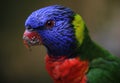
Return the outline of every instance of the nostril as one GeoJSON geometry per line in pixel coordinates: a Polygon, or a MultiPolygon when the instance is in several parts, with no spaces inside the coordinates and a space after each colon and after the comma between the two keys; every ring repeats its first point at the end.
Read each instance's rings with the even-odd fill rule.
{"type": "Polygon", "coordinates": [[[26,29],[29,31],[33,31],[34,30],[31,26],[27,26],[26,29]]]}

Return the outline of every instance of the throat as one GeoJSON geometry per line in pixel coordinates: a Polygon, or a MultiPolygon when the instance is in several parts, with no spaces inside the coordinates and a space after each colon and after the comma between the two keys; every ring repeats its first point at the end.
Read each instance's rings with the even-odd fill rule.
{"type": "Polygon", "coordinates": [[[67,55],[69,56],[72,55],[73,52],[74,52],[74,49],[76,48],[76,43],[74,38],[72,38],[72,36],[70,36],[71,38],[66,37],[67,39],[62,39],[62,41],[59,40],[59,42],[55,42],[54,41],[50,43],[51,42],[45,44],[45,46],[47,48],[47,52],[49,56],[55,56],[55,57],[62,56],[62,55],[67,55]],[[72,39],[71,38],[72,38],[72,39]]]}
{"type": "Polygon", "coordinates": [[[77,57],[73,58],[69,58],[65,57],[62,56],[56,59],[56,58],[51,57],[47,55],[45,59],[46,63],[46,68],[49,74],[53,79],[55,83],[86,83],[86,73],[88,69],[89,66],[88,61],[84,61],[80,60],[81,59],[77,57]]]}
{"type": "Polygon", "coordinates": [[[68,58],[70,56],[72,55],[72,52],[74,52],[74,48],[76,47],[72,45],[72,46],[65,47],[63,46],[63,47],[56,47],[54,48],[54,47],[47,47],[47,52],[49,56],[53,56],[53,57],[60,57],[64,55],[67,55],[68,58]],[[72,47],[73,46],[73,47],[72,47]]]}

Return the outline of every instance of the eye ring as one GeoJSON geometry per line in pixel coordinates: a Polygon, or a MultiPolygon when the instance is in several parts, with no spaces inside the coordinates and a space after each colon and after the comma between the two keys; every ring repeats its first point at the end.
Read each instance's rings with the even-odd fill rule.
{"type": "Polygon", "coordinates": [[[47,28],[51,28],[55,25],[55,21],[53,20],[48,20],[45,25],[47,28]]]}

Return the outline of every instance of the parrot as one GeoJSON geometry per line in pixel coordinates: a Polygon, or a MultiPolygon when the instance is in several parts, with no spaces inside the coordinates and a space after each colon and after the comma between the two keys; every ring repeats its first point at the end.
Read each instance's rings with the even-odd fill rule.
{"type": "Polygon", "coordinates": [[[23,34],[23,40],[24,44],[27,48],[31,48],[33,46],[38,46],[42,45],[46,47],[47,52],[45,56],[45,67],[48,73],[53,80],[54,83],[120,83],[120,59],[119,57],[112,54],[106,49],[99,45],[95,42],[92,39],[89,34],[89,31],[82,17],[77,13],[76,13],[70,8],[60,5],[49,5],[51,6],[44,7],[34,11],[28,16],[25,22],[25,30],[23,34]]]}

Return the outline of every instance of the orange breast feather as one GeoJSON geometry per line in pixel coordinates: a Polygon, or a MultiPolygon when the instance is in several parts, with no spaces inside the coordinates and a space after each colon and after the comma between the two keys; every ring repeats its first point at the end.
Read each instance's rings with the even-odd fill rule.
{"type": "Polygon", "coordinates": [[[62,56],[62,57],[55,59],[57,58],[49,57],[48,54],[45,58],[46,62],[46,68],[48,72],[54,81],[54,83],[86,83],[87,80],[86,75],[85,75],[88,69],[88,61],[81,61],[80,58],[76,57],[77,58],[67,58],[62,56]]]}

